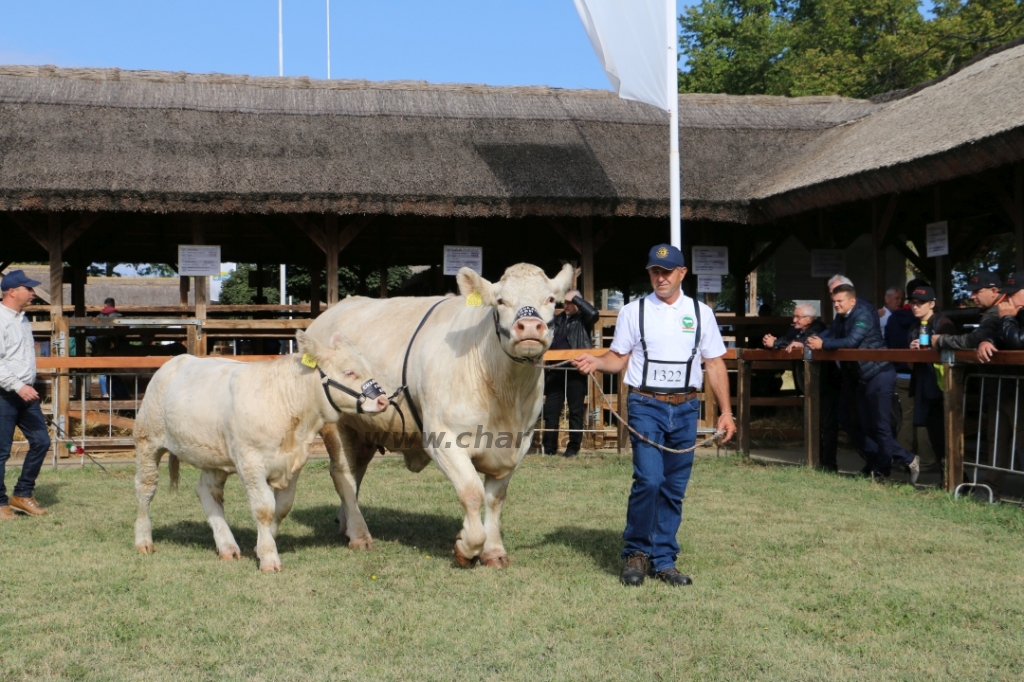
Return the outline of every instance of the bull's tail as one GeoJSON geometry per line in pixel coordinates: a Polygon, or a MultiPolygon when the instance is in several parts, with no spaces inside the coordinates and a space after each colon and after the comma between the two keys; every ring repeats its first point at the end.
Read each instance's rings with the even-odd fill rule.
{"type": "Polygon", "coordinates": [[[170,481],[170,489],[173,491],[177,491],[179,482],[179,477],[180,462],[176,455],[170,452],[168,462],[170,481]]]}

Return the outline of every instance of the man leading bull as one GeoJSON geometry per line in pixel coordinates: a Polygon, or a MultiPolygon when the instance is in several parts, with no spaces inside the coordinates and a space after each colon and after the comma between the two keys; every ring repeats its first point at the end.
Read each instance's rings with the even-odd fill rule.
{"type": "MultiPolygon", "coordinates": [[[[730,406],[727,371],[723,359],[725,348],[713,312],[705,305],[685,296],[680,289],[687,272],[683,254],[673,246],[662,244],[651,248],[647,266],[653,293],[625,306],[619,315],[610,351],[601,357],[582,353],[572,363],[586,375],[596,371],[617,373],[626,368],[625,383],[630,386],[628,401],[629,426],[651,441],[676,451],[691,448],[696,442],[699,401],[695,399],[703,384],[702,361],[706,369],[709,383],[719,405],[730,406]]],[[[619,579],[626,586],[640,586],[648,574],[673,586],[690,585],[692,580],[675,567],[679,548],[676,537],[681,521],[682,504],[694,460],[693,451],[680,454],[665,451],[632,435],[634,475],[628,504],[622,558],[626,560],[619,579]]],[[[724,443],[731,439],[736,430],[732,414],[726,411],[719,418],[718,429],[725,432],[724,443]]]]}

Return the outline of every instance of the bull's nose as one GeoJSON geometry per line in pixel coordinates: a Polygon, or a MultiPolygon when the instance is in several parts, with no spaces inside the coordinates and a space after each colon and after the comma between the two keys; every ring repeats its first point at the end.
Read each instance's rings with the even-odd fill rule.
{"type": "Polygon", "coordinates": [[[547,325],[541,320],[534,318],[522,318],[515,323],[514,330],[517,336],[520,340],[527,339],[538,339],[543,337],[547,330],[547,325]]]}
{"type": "Polygon", "coordinates": [[[375,403],[379,411],[385,411],[389,404],[387,397],[382,395],[375,398],[375,403]]]}

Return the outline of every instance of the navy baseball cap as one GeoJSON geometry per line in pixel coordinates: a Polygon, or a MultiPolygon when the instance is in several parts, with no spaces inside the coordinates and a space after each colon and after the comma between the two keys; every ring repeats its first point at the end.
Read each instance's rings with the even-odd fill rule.
{"type": "Polygon", "coordinates": [[[971,275],[968,280],[968,291],[973,292],[983,288],[995,287],[1002,288],[1002,283],[999,277],[994,273],[987,271],[980,271],[971,275]]]}
{"type": "Polygon", "coordinates": [[[1001,294],[1013,294],[1024,288],[1024,272],[1014,272],[1009,275],[1004,285],[999,292],[1001,294]]]}
{"type": "Polygon", "coordinates": [[[909,300],[916,300],[922,302],[931,302],[936,300],[936,294],[933,287],[926,285],[916,287],[913,291],[910,292],[909,300]]]}
{"type": "Polygon", "coordinates": [[[5,291],[21,286],[30,287],[40,286],[40,282],[29,278],[25,275],[23,270],[18,269],[10,271],[0,280],[0,290],[5,291]]]}
{"type": "Polygon", "coordinates": [[[668,270],[672,270],[678,267],[686,267],[685,258],[679,249],[669,244],[659,244],[651,248],[646,268],[656,267],[660,267],[668,270]]]}

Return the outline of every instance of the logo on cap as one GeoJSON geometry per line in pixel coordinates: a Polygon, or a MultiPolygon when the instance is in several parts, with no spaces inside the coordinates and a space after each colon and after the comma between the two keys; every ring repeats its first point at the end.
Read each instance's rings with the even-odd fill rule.
{"type": "Polygon", "coordinates": [[[923,289],[915,289],[913,293],[913,294],[918,295],[918,294],[925,295],[927,292],[923,289]]]}
{"type": "Polygon", "coordinates": [[[656,253],[657,257],[662,258],[663,258],[667,257],[668,253],[669,253],[667,248],[663,247],[658,249],[656,253]]]}
{"type": "Polygon", "coordinates": [[[1006,283],[1007,285],[1012,286],[1016,284],[1015,279],[1016,278],[1009,278],[1006,283]]]}
{"type": "Polygon", "coordinates": [[[972,284],[973,283],[977,283],[979,281],[979,277],[978,276],[973,276],[971,279],[972,284]]]}

